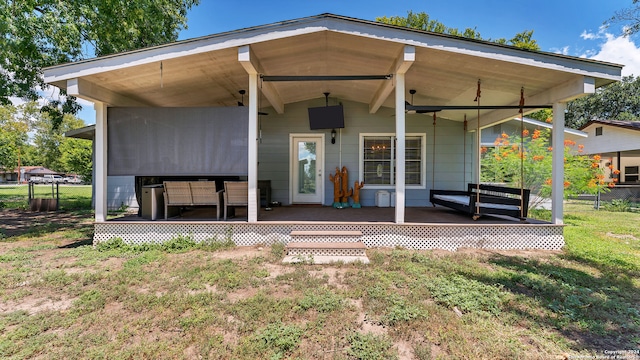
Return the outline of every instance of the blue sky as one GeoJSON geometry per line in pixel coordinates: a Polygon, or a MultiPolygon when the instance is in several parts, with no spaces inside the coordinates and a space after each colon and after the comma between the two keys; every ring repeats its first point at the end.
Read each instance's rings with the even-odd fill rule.
{"type": "MultiPolygon", "coordinates": [[[[248,0],[243,2],[201,0],[201,4],[188,13],[188,29],[181,32],[179,39],[188,39],[233,30],[326,13],[370,20],[383,16],[405,16],[409,10],[427,13],[431,19],[437,20],[449,27],[455,27],[462,30],[468,27],[474,28],[486,39],[511,38],[516,34],[525,30],[534,30],[533,38],[537,41],[543,51],[596,59],[626,65],[622,75],[640,75],[640,40],[637,36],[630,38],[621,37],[622,25],[618,23],[607,29],[602,28],[603,23],[614,15],[616,11],[632,6],[632,0],[542,0],[530,1],[514,0],[510,1],[498,0],[419,1],[415,0],[327,0],[319,1],[309,0],[287,1],[283,0],[261,1],[248,0]]],[[[88,123],[94,123],[93,106],[85,105],[80,117],[88,123]]]]}

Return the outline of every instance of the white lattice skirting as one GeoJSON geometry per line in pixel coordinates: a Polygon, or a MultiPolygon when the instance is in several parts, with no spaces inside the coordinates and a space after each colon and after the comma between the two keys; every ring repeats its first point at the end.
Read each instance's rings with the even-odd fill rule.
{"type": "MultiPolygon", "coordinates": [[[[116,238],[120,238],[129,244],[159,243],[180,236],[189,236],[198,241],[217,239],[222,240],[230,237],[237,246],[251,246],[259,244],[269,245],[278,242],[286,244],[291,241],[290,231],[359,231],[363,234],[360,239],[368,248],[379,247],[401,247],[409,249],[441,249],[455,251],[459,248],[474,248],[507,250],[526,249],[559,250],[564,246],[563,227],[559,225],[547,224],[483,225],[441,224],[354,224],[302,223],[298,224],[288,223],[217,223],[195,222],[154,222],[109,222],[95,223],[94,244],[116,238]]],[[[323,237],[321,241],[345,241],[340,238],[323,237]]]]}

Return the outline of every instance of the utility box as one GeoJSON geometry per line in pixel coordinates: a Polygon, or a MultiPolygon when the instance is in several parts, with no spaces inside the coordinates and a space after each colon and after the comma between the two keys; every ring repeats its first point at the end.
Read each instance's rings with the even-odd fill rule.
{"type": "Polygon", "coordinates": [[[390,205],[390,195],[389,191],[382,190],[376,192],[375,201],[375,206],[380,207],[389,207],[390,205]]]}
{"type": "Polygon", "coordinates": [[[155,220],[164,217],[164,210],[163,185],[158,184],[156,185],[147,185],[142,187],[142,217],[146,219],[155,220]]]}

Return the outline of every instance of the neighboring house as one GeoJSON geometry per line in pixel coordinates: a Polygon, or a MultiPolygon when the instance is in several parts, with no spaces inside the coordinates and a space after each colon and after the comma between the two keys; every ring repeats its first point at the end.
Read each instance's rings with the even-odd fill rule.
{"type": "Polygon", "coordinates": [[[5,182],[9,182],[18,183],[16,182],[24,183],[28,182],[31,176],[54,175],[59,175],[59,173],[46,168],[42,166],[21,166],[20,169],[16,168],[9,171],[6,170],[0,171],[0,183],[5,182]]]}
{"type": "Polygon", "coordinates": [[[9,170],[2,168],[0,168],[0,183],[17,183],[18,181],[18,174],[19,174],[17,169],[9,170]]]}
{"type": "Polygon", "coordinates": [[[35,166],[37,167],[26,167],[24,174],[25,174],[25,180],[27,181],[33,176],[54,175],[63,175],[63,173],[60,173],[49,169],[44,167],[39,167],[35,166]]]}
{"type": "MultiPolygon", "coordinates": [[[[96,242],[120,235],[126,241],[149,241],[149,233],[161,240],[177,233],[197,233],[206,238],[229,231],[229,223],[211,222],[132,223],[106,221],[110,176],[147,177],[234,177],[248,181],[247,222],[233,222],[234,242],[248,244],[288,241],[288,230],[308,228],[309,224],[264,224],[258,217],[258,181],[270,180],[272,200],[288,205],[329,205],[333,204],[332,177],[337,168],[347,167],[350,181],[364,181],[359,200],[364,207],[374,206],[378,190],[394,192],[394,219],[392,224],[315,224],[314,229],[358,229],[366,234],[366,245],[381,244],[422,247],[434,238],[452,236],[485,245],[485,234],[502,232],[498,228],[466,227],[459,224],[405,224],[405,208],[429,206],[430,189],[462,189],[479,178],[479,131],[517,116],[523,88],[527,109],[553,108],[553,119],[562,124],[567,101],[594,92],[597,87],[621,80],[621,65],[550,53],[529,51],[509,46],[327,14],[239,30],[47,68],[43,73],[46,82],[96,104],[95,146],[96,242]],[[310,120],[314,108],[332,107],[318,123],[310,120]],[[412,93],[411,105],[404,104],[412,93]],[[437,121],[431,125],[434,111],[437,121]]],[[[562,181],[554,181],[552,224],[520,227],[521,236],[492,240],[512,242],[531,236],[540,242],[525,247],[543,247],[562,238],[562,181]]],[[[562,160],[563,128],[553,127],[554,158],[562,160]]],[[[563,179],[562,166],[554,166],[553,178],[563,179]]]]}
{"type": "MultiPolygon", "coordinates": [[[[521,119],[518,117],[502,123],[483,129],[481,133],[481,146],[485,146],[490,147],[494,146],[496,138],[501,137],[503,133],[510,135],[519,135],[523,128],[531,133],[537,129],[547,129],[551,130],[553,128],[552,124],[525,117],[521,119]]],[[[564,130],[564,138],[568,140],[572,140],[580,144],[584,142],[588,135],[586,132],[565,127],[564,130]]]]}
{"type": "Polygon", "coordinates": [[[640,184],[640,121],[596,120],[591,120],[581,127],[580,130],[586,132],[589,136],[584,142],[584,152],[587,154],[597,154],[601,156],[601,167],[606,169],[607,182],[617,178],[617,182],[622,185],[633,185],[640,184]],[[619,175],[615,173],[619,171],[619,175]]]}

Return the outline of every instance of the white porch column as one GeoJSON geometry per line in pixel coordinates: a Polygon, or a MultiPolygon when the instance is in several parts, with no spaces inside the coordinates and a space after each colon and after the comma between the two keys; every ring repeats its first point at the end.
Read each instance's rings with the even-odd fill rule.
{"type": "Polygon", "coordinates": [[[259,202],[257,186],[258,180],[258,123],[257,119],[258,111],[258,73],[249,75],[249,105],[248,148],[248,222],[257,222],[259,202]]]}
{"type": "Polygon", "coordinates": [[[395,208],[395,223],[402,224],[405,219],[405,150],[406,144],[405,140],[406,136],[405,133],[406,129],[405,122],[405,73],[396,73],[394,76],[396,84],[395,91],[396,117],[396,156],[395,169],[396,167],[395,178],[396,201],[395,208]]]}
{"type": "Polygon", "coordinates": [[[562,102],[557,102],[553,104],[552,151],[552,192],[551,196],[552,204],[552,211],[551,220],[553,224],[563,224],[564,174],[564,133],[565,117],[566,103],[562,102]]]}
{"type": "Polygon", "coordinates": [[[94,106],[96,113],[95,138],[94,144],[95,148],[94,178],[93,181],[95,189],[95,222],[106,222],[107,214],[107,104],[100,102],[95,102],[94,106]]]}

